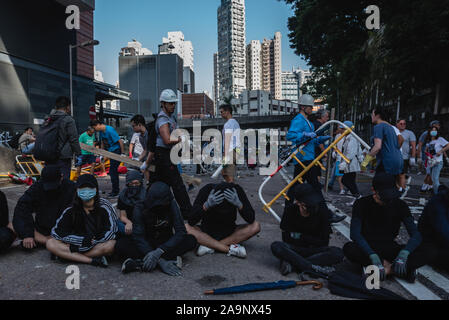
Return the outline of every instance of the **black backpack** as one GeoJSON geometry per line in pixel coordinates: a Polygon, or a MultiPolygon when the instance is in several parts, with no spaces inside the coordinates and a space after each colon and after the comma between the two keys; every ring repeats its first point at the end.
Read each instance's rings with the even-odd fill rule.
{"type": "Polygon", "coordinates": [[[148,152],[155,152],[156,147],[157,131],[155,127],[158,116],[157,114],[154,114],[152,115],[154,119],[152,122],[146,124],[146,128],[148,132],[147,148],[148,152]]]}
{"type": "Polygon", "coordinates": [[[60,157],[60,152],[59,133],[60,123],[64,117],[64,116],[60,117],[51,117],[46,120],[36,137],[35,146],[33,150],[33,154],[36,159],[42,161],[49,162],[49,163],[58,161],[60,157]]]}
{"type": "Polygon", "coordinates": [[[19,143],[20,137],[23,135],[19,133],[20,134],[16,134],[8,143],[10,147],[14,149],[18,149],[19,147],[19,143]]]}

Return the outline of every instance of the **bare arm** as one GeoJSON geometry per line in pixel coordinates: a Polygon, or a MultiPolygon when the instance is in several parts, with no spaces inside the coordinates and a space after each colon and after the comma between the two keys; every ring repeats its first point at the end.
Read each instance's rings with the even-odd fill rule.
{"type": "Polygon", "coordinates": [[[369,154],[370,156],[375,157],[381,149],[382,145],[382,140],[377,138],[375,138],[374,141],[374,145],[369,154]]]}
{"type": "Polygon", "coordinates": [[[399,148],[401,148],[404,142],[404,137],[403,139],[402,135],[398,135],[398,140],[399,148]]]}
{"type": "Polygon", "coordinates": [[[417,154],[418,152],[417,157],[420,158],[421,158],[422,153],[422,149],[423,143],[421,141],[418,143],[417,154]]]}
{"type": "Polygon", "coordinates": [[[410,141],[411,151],[411,156],[412,158],[416,158],[416,141],[412,141],[411,143],[410,141]]]}
{"type": "Polygon", "coordinates": [[[164,125],[163,125],[159,128],[159,132],[164,143],[164,144],[169,145],[173,145],[177,144],[182,141],[181,137],[180,136],[178,140],[170,140],[170,136],[169,125],[168,123],[164,125]]]}

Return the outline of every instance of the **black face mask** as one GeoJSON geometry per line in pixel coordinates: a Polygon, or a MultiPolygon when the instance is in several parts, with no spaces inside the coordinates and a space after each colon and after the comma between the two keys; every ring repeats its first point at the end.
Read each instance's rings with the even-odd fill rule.
{"type": "Polygon", "coordinates": [[[309,214],[312,215],[316,215],[319,211],[319,205],[313,205],[315,206],[307,205],[306,204],[306,209],[309,214]]]}
{"type": "Polygon", "coordinates": [[[131,186],[127,187],[127,193],[128,197],[133,198],[140,194],[141,188],[140,186],[131,186]]]}

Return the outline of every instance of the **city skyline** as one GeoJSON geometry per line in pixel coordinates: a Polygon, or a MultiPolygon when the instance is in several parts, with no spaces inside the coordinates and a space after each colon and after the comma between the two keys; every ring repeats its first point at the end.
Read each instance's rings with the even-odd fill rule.
{"type": "MultiPolygon", "coordinates": [[[[167,32],[180,31],[184,33],[186,39],[192,41],[195,51],[194,55],[196,79],[196,92],[208,91],[212,97],[212,88],[214,83],[213,64],[212,58],[217,49],[217,10],[221,3],[221,0],[199,0],[189,5],[180,1],[172,1],[170,5],[159,3],[151,3],[152,11],[148,13],[145,9],[149,7],[149,2],[135,0],[131,1],[125,6],[116,0],[111,0],[107,2],[99,0],[95,13],[95,38],[101,41],[101,45],[95,48],[95,66],[103,73],[105,81],[109,83],[116,83],[118,79],[118,53],[124,45],[134,39],[142,43],[144,47],[156,53],[162,37],[166,36],[167,32]],[[170,7],[170,13],[176,18],[166,19],[157,16],[156,12],[164,12],[170,7]],[[201,12],[201,19],[193,19],[190,14],[201,12]],[[111,19],[118,21],[127,21],[127,23],[110,23],[111,19]],[[154,31],[145,32],[149,29],[154,31]]],[[[272,36],[275,32],[280,31],[284,38],[282,45],[282,53],[283,69],[299,68],[308,68],[307,64],[289,48],[287,20],[293,13],[290,7],[283,2],[267,0],[260,1],[246,0],[246,44],[253,39],[263,39],[272,36]]]]}

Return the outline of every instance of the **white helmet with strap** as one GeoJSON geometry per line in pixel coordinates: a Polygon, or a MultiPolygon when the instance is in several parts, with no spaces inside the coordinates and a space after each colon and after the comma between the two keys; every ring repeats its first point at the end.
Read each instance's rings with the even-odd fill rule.
{"type": "Polygon", "coordinates": [[[314,104],[315,100],[312,96],[307,94],[303,94],[299,99],[299,100],[298,104],[301,106],[309,106],[314,107],[314,104]]]}
{"type": "Polygon", "coordinates": [[[179,102],[178,101],[178,98],[174,91],[170,89],[166,89],[162,91],[160,98],[160,102],[175,103],[179,102]]]}

